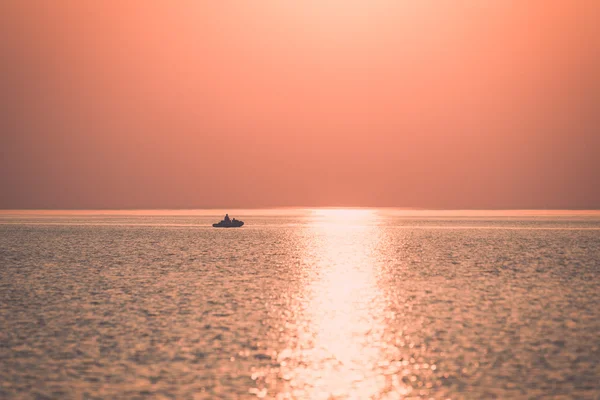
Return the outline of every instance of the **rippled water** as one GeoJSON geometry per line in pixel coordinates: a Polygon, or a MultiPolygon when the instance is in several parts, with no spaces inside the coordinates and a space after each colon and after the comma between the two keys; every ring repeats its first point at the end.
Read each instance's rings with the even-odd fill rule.
{"type": "Polygon", "coordinates": [[[436,217],[419,214],[407,215],[381,210],[234,213],[247,223],[243,228],[228,230],[208,227],[219,218],[206,212],[195,215],[90,214],[70,215],[0,214],[0,397],[53,398],[299,398],[318,399],[341,398],[600,398],[600,216],[594,215],[436,217]]]}

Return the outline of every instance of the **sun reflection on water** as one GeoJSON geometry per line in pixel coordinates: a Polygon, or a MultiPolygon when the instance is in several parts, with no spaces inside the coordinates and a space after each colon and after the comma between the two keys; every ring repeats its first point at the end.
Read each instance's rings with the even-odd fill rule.
{"type": "Polygon", "coordinates": [[[393,374],[386,376],[381,373],[382,368],[390,365],[382,353],[385,349],[384,335],[385,325],[385,298],[378,286],[377,265],[375,258],[379,237],[376,212],[369,210],[318,210],[306,231],[307,242],[303,252],[304,265],[308,270],[306,284],[302,291],[304,300],[296,314],[297,335],[288,338],[288,347],[279,353],[280,377],[287,382],[279,391],[278,398],[308,398],[312,399],[351,398],[363,399],[377,395],[382,398],[386,393],[407,394],[410,388],[404,388],[393,374]]]}

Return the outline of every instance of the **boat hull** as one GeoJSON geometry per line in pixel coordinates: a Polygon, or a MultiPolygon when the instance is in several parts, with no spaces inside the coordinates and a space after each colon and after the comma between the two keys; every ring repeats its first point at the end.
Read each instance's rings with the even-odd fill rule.
{"type": "Polygon", "coordinates": [[[238,228],[243,226],[245,222],[241,221],[237,221],[228,223],[224,223],[223,221],[219,223],[212,224],[213,227],[218,228],[238,228]]]}

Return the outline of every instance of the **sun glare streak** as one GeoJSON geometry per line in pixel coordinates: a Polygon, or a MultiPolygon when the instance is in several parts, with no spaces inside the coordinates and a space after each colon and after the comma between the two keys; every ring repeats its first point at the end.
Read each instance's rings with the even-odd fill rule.
{"type": "Polygon", "coordinates": [[[279,354],[278,360],[281,364],[281,377],[290,383],[279,394],[278,398],[287,396],[317,399],[327,399],[340,397],[362,399],[389,392],[408,394],[410,390],[393,377],[385,377],[381,372],[381,366],[385,361],[384,349],[385,315],[385,296],[379,288],[375,254],[379,239],[376,223],[376,213],[372,210],[328,209],[314,211],[316,217],[308,228],[304,259],[309,271],[309,278],[303,290],[305,300],[297,322],[298,332],[287,348],[279,354]]]}

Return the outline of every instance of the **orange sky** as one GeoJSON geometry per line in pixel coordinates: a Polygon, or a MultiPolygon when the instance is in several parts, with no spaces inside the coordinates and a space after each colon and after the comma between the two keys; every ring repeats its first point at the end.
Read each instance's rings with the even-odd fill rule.
{"type": "Polygon", "coordinates": [[[299,206],[383,206],[444,208],[600,208],[600,2],[592,0],[501,1],[437,0],[172,1],[4,0],[0,6],[0,208],[179,208],[299,206]]]}

